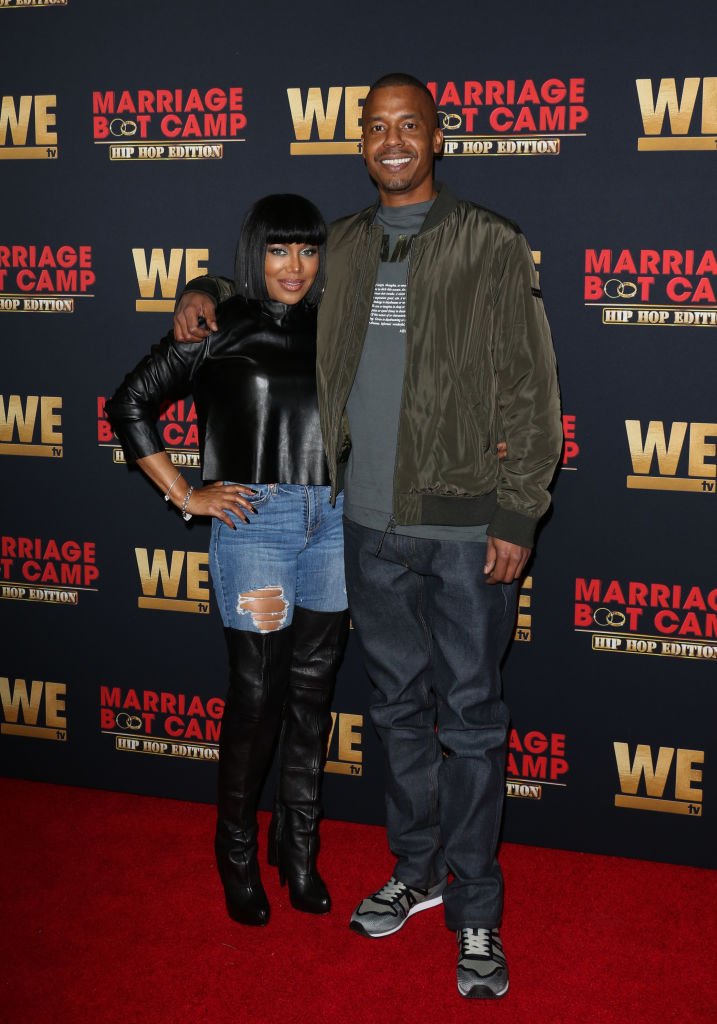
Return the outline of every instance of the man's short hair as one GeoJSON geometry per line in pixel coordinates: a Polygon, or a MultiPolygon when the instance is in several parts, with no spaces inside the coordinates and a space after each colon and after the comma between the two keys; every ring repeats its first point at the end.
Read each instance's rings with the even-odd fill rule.
{"type": "Polygon", "coordinates": [[[436,110],[436,121],[439,127],[438,120],[438,116],[434,96],[423,82],[411,74],[400,72],[394,72],[382,76],[374,82],[370,87],[369,94],[375,90],[392,86],[406,86],[418,89],[427,96],[433,109],[436,110]]]}
{"type": "Polygon", "coordinates": [[[325,222],[318,208],[305,197],[294,194],[271,194],[260,199],[250,208],[244,220],[236,252],[235,271],[235,282],[238,293],[246,298],[262,300],[268,299],[265,276],[266,247],[274,243],[302,243],[317,247],[319,251],[319,268],[316,278],[304,300],[309,306],[318,304],[325,285],[326,240],[327,230],[325,222]]]}

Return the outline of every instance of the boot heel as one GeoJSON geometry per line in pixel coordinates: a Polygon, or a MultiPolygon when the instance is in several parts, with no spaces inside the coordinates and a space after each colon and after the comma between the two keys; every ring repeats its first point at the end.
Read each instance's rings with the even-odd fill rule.
{"type": "Polygon", "coordinates": [[[290,674],[290,662],[293,645],[293,632],[291,626],[265,635],[226,627],[225,631],[229,660],[230,680],[221,727],[218,790],[218,810],[215,846],[217,865],[224,889],[228,915],[242,925],[265,926],[270,919],[270,906],[261,880],[258,859],[256,805],[277,734],[290,674]]]}
{"type": "Polygon", "coordinates": [[[270,906],[260,876],[256,853],[256,829],[238,830],[220,819],[217,824],[217,832],[215,838],[215,850],[220,876],[224,887],[226,906],[229,917],[239,923],[251,926],[262,926],[268,923],[270,915],[270,906]]]}

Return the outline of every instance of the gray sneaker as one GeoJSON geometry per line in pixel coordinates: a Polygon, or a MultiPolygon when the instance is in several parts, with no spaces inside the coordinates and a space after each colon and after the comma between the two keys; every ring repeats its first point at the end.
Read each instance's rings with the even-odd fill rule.
{"type": "Polygon", "coordinates": [[[457,983],[460,994],[468,998],[482,998],[489,999],[502,997],[508,990],[509,984],[507,963],[498,929],[476,928],[464,928],[457,931],[458,950],[457,983]]]}
{"type": "Polygon", "coordinates": [[[371,938],[376,938],[388,936],[398,931],[412,915],[440,904],[443,898],[442,894],[446,884],[445,879],[430,889],[410,888],[393,877],[375,893],[361,901],[351,918],[349,926],[352,930],[371,938]]]}

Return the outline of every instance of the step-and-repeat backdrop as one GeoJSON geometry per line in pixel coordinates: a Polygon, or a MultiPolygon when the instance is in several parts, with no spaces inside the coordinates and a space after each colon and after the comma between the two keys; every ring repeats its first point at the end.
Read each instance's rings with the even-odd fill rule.
{"type": "MultiPolygon", "coordinates": [[[[302,191],[332,218],[369,204],[375,195],[359,153],[361,106],[371,80],[392,69],[413,71],[434,91],[447,139],[438,175],[458,193],[518,220],[534,249],[560,364],[565,444],[551,512],[521,591],[516,637],[505,667],[505,689],[513,715],[507,771],[506,839],[714,867],[717,736],[717,402],[714,395],[717,340],[717,66],[714,59],[713,4],[515,4],[510,8],[459,0],[448,4],[259,4],[221,0],[127,3],[80,0],[0,0],[0,328],[3,338],[0,383],[0,771],[11,776],[210,801],[214,795],[218,738],[226,681],[223,637],[208,578],[207,522],[185,524],[136,470],[129,470],[104,415],[104,403],[127,369],[168,329],[177,289],[204,270],[231,274],[237,228],[250,201],[271,191],[302,191]]],[[[363,822],[382,821],[382,759],[368,716],[369,687],[353,636],[335,701],[326,783],[327,815],[363,822]]],[[[161,433],[176,466],[198,479],[197,424],[191,397],[163,411],[161,433]]]]}

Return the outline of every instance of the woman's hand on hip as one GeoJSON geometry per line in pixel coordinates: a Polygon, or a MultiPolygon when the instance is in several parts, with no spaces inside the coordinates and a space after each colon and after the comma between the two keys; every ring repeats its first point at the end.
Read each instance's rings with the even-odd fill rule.
{"type": "Polygon", "coordinates": [[[245,523],[249,523],[251,515],[257,514],[249,498],[256,495],[256,491],[238,484],[227,484],[216,482],[193,490],[185,509],[193,515],[214,517],[233,529],[237,527],[226,512],[230,512],[245,523]]]}

